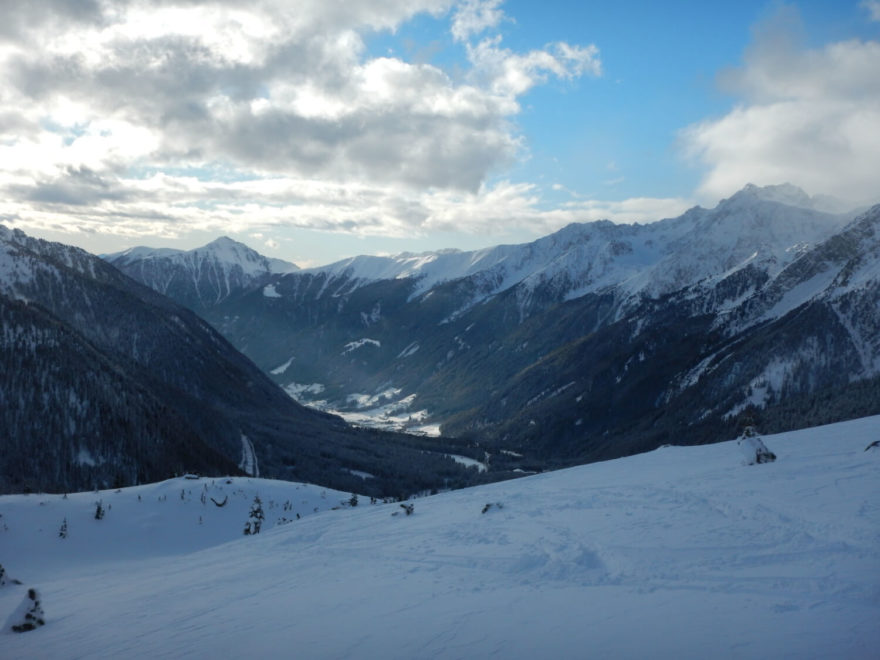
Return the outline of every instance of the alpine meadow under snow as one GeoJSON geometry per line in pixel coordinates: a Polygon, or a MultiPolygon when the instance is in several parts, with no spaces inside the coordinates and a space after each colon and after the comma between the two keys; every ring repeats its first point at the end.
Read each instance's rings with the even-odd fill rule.
{"type": "Polygon", "coordinates": [[[0,588],[0,621],[10,616],[0,640],[3,658],[307,657],[312,658],[474,658],[479,657],[874,658],[880,645],[880,504],[877,499],[880,448],[865,449],[880,437],[880,416],[763,438],[778,460],[763,465],[746,465],[735,441],[696,447],[667,446],[646,454],[413,500],[411,516],[399,503],[381,504],[312,486],[240,477],[225,479],[180,479],[114,491],[60,495],[8,495],[0,498],[0,550],[9,581],[0,588]],[[25,634],[10,633],[11,617],[30,589],[39,593],[47,624],[25,634]],[[256,496],[262,501],[263,527],[260,535],[242,535],[256,496]],[[105,516],[96,520],[99,501],[105,516]]]}

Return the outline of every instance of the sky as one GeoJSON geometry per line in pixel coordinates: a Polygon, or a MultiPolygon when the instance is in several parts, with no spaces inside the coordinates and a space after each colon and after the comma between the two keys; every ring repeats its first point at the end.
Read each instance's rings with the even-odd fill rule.
{"type": "Polygon", "coordinates": [[[833,195],[853,206],[880,201],[880,0],[692,2],[620,0],[616,3],[508,0],[254,0],[248,3],[229,0],[0,0],[0,224],[104,254],[137,245],[191,249],[224,234],[303,267],[321,265],[356,254],[388,254],[525,242],[570,224],[606,218],[618,222],[647,222],[678,215],[695,204],[711,207],[747,184],[795,183],[811,194],[833,195]]]}

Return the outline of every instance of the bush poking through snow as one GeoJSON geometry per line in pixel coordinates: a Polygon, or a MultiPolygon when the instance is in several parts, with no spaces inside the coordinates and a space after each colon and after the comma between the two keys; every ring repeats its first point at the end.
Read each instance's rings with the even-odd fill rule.
{"type": "Polygon", "coordinates": [[[34,589],[30,587],[25,598],[19,607],[10,618],[12,631],[17,632],[25,632],[33,630],[45,624],[45,618],[38,592],[34,589]]]}
{"type": "Polygon", "coordinates": [[[873,449],[880,449],[880,440],[876,440],[872,442],[865,448],[865,452],[866,451],[873,449]]]}
{"type": "Polygon", "coordinates": [[[100,520],[104,518],[105,512],[101,500],[96,502],[96,508],[94,516],[95,520],[100,520]]]}
{"type": "Polygon", "coordinates": [[[490,509],[494,507],[500,510],[504,506],[500,503],[489,503],[485,504],[481,512],[483,514],[487,513],[490,509]]]}
{"type": "Polygon", "coordinates": [[[410,503],[406,503],[404,504],[400,504],[400,507],[403,508],[407,516],[412,515],[414,511],[414,504],[410,503]]]}
{"type": "Polygon", "coordinates": [[[261,501],[258,495],[256,495],[252,504],[248,521],[246,523],[244,530],[244,535],[251,535],[260,533],[261,528],[264,518],[264,514],[261,501]]]}
{"type": "Polygon", "coordinates": [[[58,534],[60,538],[65,539],[68,537],[68,525],[66,517],[63,520],[63,521],[59,530],[59,534],[58,534]]]}
{"type": "Polygon", "coordinates": [[[776,460],[776,455],[769,450],[763,442],[753,426],[746,426],[737,442],[744,456],[746,465],[760,464],[772,462],[776,460]]]}
{"type": "Polygon", "coordinates": [[[9,577],[4,568],[0,563],[0,588],[10,584],[22,585],[22,582],[16,579],[9,577]]]}

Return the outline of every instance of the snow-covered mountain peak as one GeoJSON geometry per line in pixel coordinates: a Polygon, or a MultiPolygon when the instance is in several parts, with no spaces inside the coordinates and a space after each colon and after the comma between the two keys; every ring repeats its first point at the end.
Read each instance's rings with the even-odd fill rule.
{"type": "Polygon", "coordinates": [[[121,264],[130,265],[142,260],[167,260],[171,262],[193,264],[207,260],[228,267],[239,267],[247,274],[273,273],[278,274],[300,270],[295,264],[279,259],[265,257],[245,244],[223,236],[203,246],[189,250],[183,250],[171,248],[154,248],[142,246],[134,247],[118,253],[102,255],[104,259],[118,266],[121,264]]]}
{"type": "Polygon", "coordinates": [[[266,257],[245,244],[225,236],[222,236],[203,246],[190,251],[191,254],[208,255],[217,260],[232,264],[237,264],[247,271],[249,265],[258,270],[265,268],[271,273],[280,274],[296,271],[300,268],[292,263],[280,259],[266,257]]]}
{"type": "Polygon", "coordinates": [[[103,255],[104,259],[131,276],[163,294],[172,295],[192,306],[216,304],[233,293],[254,286],[271,275],[290,273],[299,269],[296,265],[279,259],[267,258],[244,244],[225,236],[219,238],[204,246],[187,251],[165,248],[136,247],[116,254],[103,255]]]}
{"type": "Polygon", "coordinates": [[[0,225],[0,240],[8,242],[12,242],[15,238],[17,234],[25,235],[19,230],[13,230],[8,228],[1,224],[0,225]]]}
{"type": "Polygon", "coordinates": [[[789,183],[775,185],[759,186],[750,183],[729,199],[739,198],[737,199],[751,198],[764,201],[775,202],[796,207],[813,209],[813,199],[802,189],[789,183]]]}
{"type": "Polygon", "coordinates": [[[222,248],[235,246],[239,246],[247,248],[244,244],[227,236],[222,236],[215,239],[204,246],[204,248],[222,248]]]}
{"type": "Polygon", "coordinates": [[[776,203],[798,208],[834,214],[840,214],[852,210],[850,205],[839,199],[829,195],[817,195],[811,196],[799,187],[789,183],[761,186],[749,183],[742,189],[727,199],[720,201],[719,206],[727,204],[744,205],[752,204],[758,201],[776,203]]]}

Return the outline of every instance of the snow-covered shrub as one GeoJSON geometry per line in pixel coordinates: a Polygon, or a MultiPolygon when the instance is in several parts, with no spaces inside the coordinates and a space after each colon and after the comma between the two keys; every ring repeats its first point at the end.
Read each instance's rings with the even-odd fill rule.
{"type": "Polygon", "coordinates": [[[24,632],[33,630],[45,624],[45,618],[38,592],[34,589],[30,588],[21,604],[13,613],[6,626],[15,632],[24,632]]]}
{"type": "Polygon", "coordinates": [[[59,537],[65,540],[68,536],[68,526],[66,516],[61,525],[59,532],[59,537]]]}
{"type": "Polygon", "coordinates": [[[10,577],[6,572],[4,567],[0,564],[0,588],[10,584],[21,585],[21,581],[10,577]]]}
{"type": "Polygon", "coordinates": [[[776,455],[767,448],[753,426],[746,426],[737,442],[743,455],[747,465],[759,464],[772,462],[776,460],[776,455]]]}
{"type": "Polygon", "coordinates": [[[94,516],[95,520],[100,520],[104,518],[105,512],[101,500],[96,502],[96,508],[94,516]]]}
{"type": "Polygon", "coordinates": [[[264,518],[264,514],[261,501],[258,494],[256,495],[252,504],[248,520],[246,523],[244,531],[244,535],[259,534],[264,518]]]}

